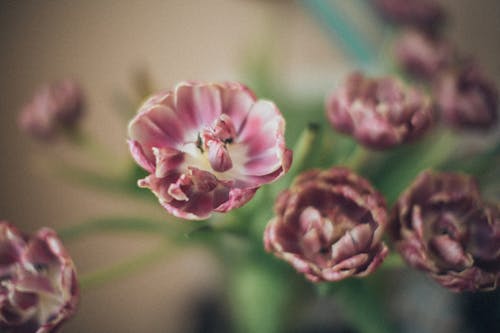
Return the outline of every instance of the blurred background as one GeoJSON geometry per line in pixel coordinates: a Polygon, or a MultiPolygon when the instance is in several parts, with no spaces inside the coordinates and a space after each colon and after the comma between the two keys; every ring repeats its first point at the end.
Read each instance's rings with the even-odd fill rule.
{"type": "MultiPolygon", "coordinates": [[[[319,17],[305,1],[196,0],[142,1],[18,1],[1,0],[0,5],[0,169],[0,217],[29,232],[46,225],[58,229],[98,216],[150,216],[161,220],[167,214],[157,205],[116,194],[102,193],[67,181],[53,168],[54,160],[70,160],[75,163],[117,172],[130,159],[125,140],[127,119],[115,109],[121,96],[134,95],[134,75],[147,70],[156,88],[169,88],[181,80],[229,81],[235,80],[250,84],[252,64],[263,56],[272,68],[273,82],[296,99],[322,98],[347,72],[359,67],[340,40],[319,21],[319,17]],[[66,77],[76,78],[85,89],[87,112],[82,131],[92,139],[94,151],[75,151],[74,147],[61,143],[45,145],[34,143],[17,129],[17,116],[20,109],[40,84],[66,77]]],[[[113,283],[85,290],[78,313],[61,332],[219,332],[231,331],[230,308],[223,300],[225,283],[220,261],[202,248],[173,250],[153,265],[113,283]]],[[[499,293],[458,296],[438,287],[418,273],[403,271],[395,281],[394,288],[402,296],[390,302],[396,316],[409,325],[401,324],[401,332],[493,332],[500,320],[499,293]],[[483,312],[493,308],[493,315],[483,312]]],[[[447,34],[466,53],[473,53],[490,76],[500,83],[500,21],[500,1],[442,0],[451,18],[447,34]]],[[[66,244],[81,274],[87,273],[148,251],[161,241],[149,235],[101,234],[66,244]]],[[[364,0],[342,1],[330,0],[341,12],[349,17],[383,56],[390,45],[384,25],[364,0]]],[[[356,332],[343,325],[333,300],[324,299],[310,303],[299,321],[296,332],[356,332]]],[[[384,72],[370,63],[365,70],[384,72]]]]}

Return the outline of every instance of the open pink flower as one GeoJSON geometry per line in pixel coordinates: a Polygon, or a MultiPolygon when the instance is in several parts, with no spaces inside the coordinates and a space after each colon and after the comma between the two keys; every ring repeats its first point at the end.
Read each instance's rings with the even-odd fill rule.
{"type": "Polygon", "coordinates": [[[78,287],[75,269],[72,261],[55,232],[46,228],[40,229],[33,237],[27,237],[23,235],[12,225],[4,221],[0,221],[0,330],[5,329],[13,333],[54,333],[64,321],[75,313],[78,299],[78,287]]]}
{"type": "Polygon", "coordinates": [[[291,163],[292,153],[286,148],[284,136],[285,121],[275,104],[269,101],[257,100],[252,91],[238,83],[212,83],[184,82],[179,84],[171,91],[158,93],[149,98],[141,107],[138,114],[129,125],[129,144],[132,155],[138,164],[151,174],[139,181],[139,186],[150,188],[159,199],[160,203],[173,215],[188,219],[201,219],[208,218],[212,211],[225,212],[243,205],[250,199],[261,185],[274,181],[287,171],[291,163]]]}

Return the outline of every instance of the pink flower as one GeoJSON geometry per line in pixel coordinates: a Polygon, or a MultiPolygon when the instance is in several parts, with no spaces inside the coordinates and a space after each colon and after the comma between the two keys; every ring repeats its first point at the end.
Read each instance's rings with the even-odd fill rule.
{"type": "Polygon", "coordinates": [[[369,78],[358,72],[355,72],[348,76],[344,84],[327,98],[326,105],[326,113],[332,127],[339,131],[353,136],[363,145],[372,149],[387,149],[416,139],[422,136],[431,125],[433,121],[434,111],[428,96],[418,89],[405,85],[401,82],[391,77],[381,78],[369,78]]]}
{"type": "Polygon", "coordinates": [[[499,95],[498,89],[494,82],[479,68],[477,64],[470,60],[465,60],[455,68],[443,74],[438,77],[434,86],[434,93],[436,101],[444,121],[451,126],[458,129],[481,130],[491,129],[497,125],[498,117],[499,95]]]}
{"type": "Polygon", "coordinates": [[[500,205],[485,203],[482,198],[476,182],[472,177],[463,174],[435,172],[428,170],[421,173],[399,198],[393,210],[391,218],[391,231],[396,247],[408,264],[415,268],[426,272],[441,285],[453,291],[474,291],[495,289],[500,282],[500,205]]]}
{"type": "Polygon", "coordinates": [[[302,173],[294,182],[291,188],[282,192],[277,199],[275,205],[276,217],[269,222],[264,234],[264,242],[266,250],[273,253],[278,257],[288,262],[298,271],[304,274],[306,278],[314,282],[329,281],[338,281],[351,276],[363,277],[373,272],[382,262],[388,253],[388,249],[381,239],[387,224],[387,216],[385,200],[366,180],[345,168],[333,168],[325,171],[313,170],[302,173]]]}
{"type": "Polygon", "coordinates": [[[411,74],[420,78],[427,79],[432,79],[440,72],[452,63],[454,56],[454,51],[450,44],[445,41],[428,35],[416,30],[406,30],[401,36],[396,43],[395,51],[396,59],[405,70],[411,74]]]}
{"type": "Polygon", "coordinates": [[[31,101],[24,106],[19,116],[19,125],[22,130],[37,139],[46,140],[53,138],[61,129],[71,129],[75,127],[83,114],[84,102],[83,94],[78,84],[74,81],[67,79],[49,85],[45,85],[36,92],[31,101]]]}
{"type": "Polygon", "coordinates": [[[54,231],[46,228],[41,229],[32,237],[27,237],[23,235],[12,225],[4,221],[0,221],[0,328],[5,328],[14,333],[51,333],[56,332],[60,325],[75,313],[79,294],[75,269],[72,261],[54,231]]]}
{"type": "Polygon", "coordinates": [[[275,104],[269,101],[257,100],[254,94],[246,87],[238,83],[209,84],[196,82],[184,82],[179,84],[171,91],[158,93],[149,98],[141,107],[138,114],[129,125],[129,142],[131,153],[138,164],[151,174],[139,181],[139,186],[151,189],[168,212],[179,217],[189,219],[204,219],[209,217],[213,211],[225,212],[241,206],[251,199],[260,186],[274,181],[287,171],[291,163],[292,152],[286,148],[284,139],[285,121],[275,104]]]}
{"type": "Polygon", "coordinates": [[[394,23],[414,27],[432,34],[437,34],[445,21],[445,11],[438,1],[432,0],[373,0],[376,6],[384,17],[394,23]]]}

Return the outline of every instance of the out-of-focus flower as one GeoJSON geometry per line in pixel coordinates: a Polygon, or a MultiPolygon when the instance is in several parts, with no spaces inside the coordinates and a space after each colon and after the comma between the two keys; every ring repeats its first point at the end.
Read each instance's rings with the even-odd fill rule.
{"type": "Polygon", "coordinates": [[[272,182],[281,176],[288,170],[291,163],[292,152],[286,148],[284,139],[285,121],[275,104],[269,101],[257,100],[254,94],[246,87],[237,83],[208,84],[193,82],[179,83],[172,91],[158,93],[149,98],[140,109],[138,115],[129,123],[130,150],[137,163],[151,174],[138,182],[140,187],[150,188],[159,199],[160,203],[173,215],[188,219],[207,219],[213,211],[224,212],[241,206],[253,197],[254,193],[261,185],[272,182]]]}
{"type": "Polygon", "coordinates": [[[353,276],[361,277],[370,274],[380,265],[388,252],[386,245],[380,241],[387,223],[387,217],[385,200],[366,180],[345,168],[334,168],[325,171],[313,170],[300,174],[290,189],[283,191],[277,199],[275,206],[276,216],[269,223],[264,234],[265,249],[287,262],[313,282],[328,281],[336,281],[353,276]]]}
{"type": "Polygon", "coordinates": [[[471,61],[466,61],[462,65],[441,75],[437,80],[434,89],[435,98],[444,120],[453,127],[463,129],[487,129],[496,125],[498,117],[498,90],[495,84],[485,76],[476,64],[471,61]]]}
{"type": "Polygon", "coordinates": [[[74,80],[68,79],[45,85],[36,92],[31,101],[24,106],[19,117],[19,125],[22,130],[32,136],[38,139],[45,140],[53,138],[59,131],[64,129],[69,130],[73,129],[78,123],[83,114],[84,104],[83,94],[78,84],[74,80]]]}
{"type": "Polygon", "coordinates": [[[78,287],[75,269],[72,261],[54,231],[44,228],[31,237],[24,236],[12,225],[4,221],[0,221],[0,327],[14,333],[51,333],[56,331],[64,321],[75,313],[78,299],[78,287]]]}
{"type": "Polygon", "coordinates": [[[361,73],[355,72],[348,77],[344,84],[327,98],[326,105],[327,116],[332,126],[341,132],[352,135],[362,144],[372,149],[386,149],[415,139],[421,136],[433,121],[433,109],[430,99],[421,91],[411,87],[405,87],[403,83],[393,78],[386,78],[374,79],[365,77],[361,73]]]}
{"type": "Polygon", "coordinates": [[[474,291],[495,289],[500,279],[500,210],[498,206],[483,203],[476,183],[472,177],[460,174],[423,171],[398,200],[391,217],[391,231],[396,242],[396,247],[410,266],[428,272],[438,283],[454,291],[474,291]]]}
{"type": "Polygon", "coordinates": [[[425,79],[431,79],[453,62],[453,49],[448,43],[443,40],[432,37],[417,30],[412,29],[404,32],[397,41],[395,47],[395,54],[397,60],[404,70],[417,77],[425,79]]]}
{"type": "Polygon", "coordinates": [[[443,24],[445,19],[445,12],[442,6],[435,0],[373,0],[376,6],[384,17],[390,21],[397,24],[412,26],[433,34],[437,33],[443,24]]]}

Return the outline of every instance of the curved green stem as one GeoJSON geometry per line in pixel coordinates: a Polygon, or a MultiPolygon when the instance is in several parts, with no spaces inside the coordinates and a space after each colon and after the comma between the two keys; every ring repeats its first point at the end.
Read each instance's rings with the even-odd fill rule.
{"type": "Polygon", "coordinates": [[[293,159],[291,167],[287,174],[280,180],[272,186],[273,190],[271,194],[274,195],[280,192],[282,188],[288,186],[298,174],[306,169],[309,165],[317,150],[321,146],[319,143],[320,126],[315,123],[310,123],[302,132],[295,145],[293,151],[293,159]]]}
{"type": "Polygon", "coordinates": [[[128,217],[122,218],[115,217],[111,218],[98,218],[89,220],[82,223],[59,230],[58,233],[62,240],[67,241],[71,241],[92,233],[101,232],[119,231],[126,232],[137,232],[157,234],[170,234],[174,229],[164,221],[159,221],[155,222],[142,218],[134,218],[128,217]]]}
{"type": "Polygon", "coordinates": [[[88,289],[96,287],[117,279],[125,277],[157,262],[167,253],[168,247],[164,244],[155,249],[138,256],[130,260],[125,261],[111,267],[87,274],[82,275],[79,280],[81,289],[88,289]]]}

